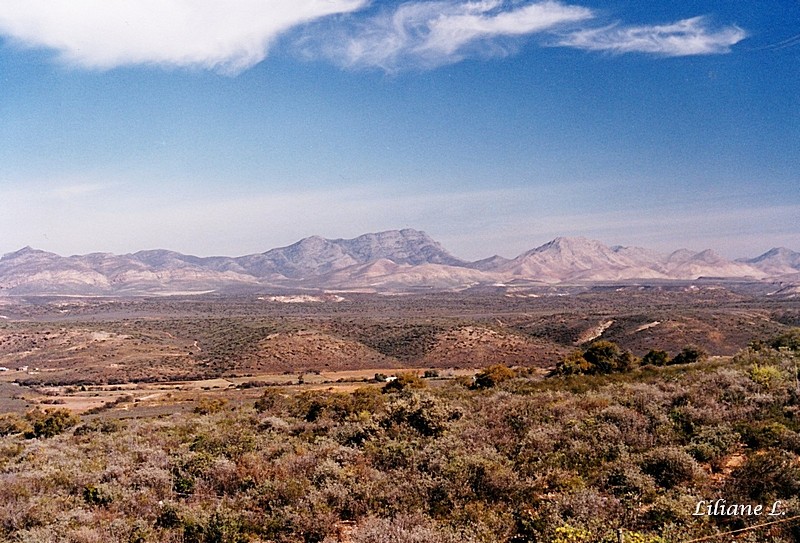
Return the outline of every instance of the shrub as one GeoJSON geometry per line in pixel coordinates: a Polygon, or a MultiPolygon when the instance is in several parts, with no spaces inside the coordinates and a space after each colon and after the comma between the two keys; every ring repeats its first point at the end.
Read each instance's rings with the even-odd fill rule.
{"type": "Polygon", "coordinates": [[[641,468],[643,472],[653,477],[657,484],[664,488],[669,489],[681,484],[692,482],[700,470],[692,457],[682,450],[674,447],[665,447],[654,450],[646,455],[641,463],[641,468]]]}
{"type": "Polygon", "coordinates": [[[643,365],[664,366],[668,364],[670,359],[669,355],[666,351],[660,350],[651,350],[645,354],[641,361],[642,366],[643,365]]]}
{"type": "Polygon", "coordinates": [[[408,425],[421,434],[427,436],[440,436],[447,429],[448,423],[461,417],[461,412],[451,408],[432,396],[420,396],[415,394],[409,397],[399,399],[388,406],[388,412],[384,420],[383,425],[388,427],[408,425]]]}
{"type": "Polygon", "coordinates": [[[165,503],[162,507],[157,517],[155,524],[156,527],[170,529],[179,527],[182,522],[177,508],[173,504],[165,503]]]}
{"type": "Polygon", "coordinates": [[[761,502],[765,500],[780,498],[781,499],[789,498],[796,495],[800,489],[800,469],[797,464],[796,457],[790,453],[779,449],[770,449],[750,455],[744,465],[734,471],[731,475],[731,479],[734,490],[740,495],[761,502]]]}
{"type": "Polygon", "coordinates": [[[511,379],[515,377],[515,372],[503,364],[498,364],[487,367],[476,375],[473,386],[474,388],[479,389],[491,388],[503,382],[511,379]]]}
{"type": "Polygon", "coordinates": [[[632,501],[637,502],[643,499],[651,497],[655,494],[655,487],[653,479],[642,473],[636,465],[631,465],[627,462],[619,462],[610,469],[601,479],[601,483],[602,487],[619,499],[628,502],[632,501]]]}
{"type": "Polygon", "coordinates": [[[383,389],[385,392],[402,391],[408,389],[421,389],[427,386],[424,380],[421,379],[416,373],[410,372],[404,372],[402,373],[398,373],[395,379],[388,382],[384,385],[383,389]]]}
{"type": "Polygon", "coordinates": [[[584,352],[577,350],[579,351],[574,351],[565,357],[562,361],[558,363],[555,373],[562,375],[573,375],[590,374],[594,373],[594,369],[588,361],[583,357],[584,352]]]}
{"type": "Polygon", "coordinates": [[[761,365],[755,362],[748,371],[748,376],[755,382],[764,387],[769,388],[775,383],[779,383],[782,379],[783,375],[779,368],[769,365],[761,365]]]}
{"type": "Polygon", "coordinates": [[[25,433],[32,431],[32,428],[29,422],[23,419],[19,416],[15,414],[11,413],[0,415],[0,436],[4,436],[9,435],[25,433]]]}
{"type": "Polygon", "coordinates": [[[722,426],[710,426],[700,429],[692,438],[687,450],[697,461],[710,463],[714,469],[719,469],[721,460],[726,456],[733,445],[738,441],[739,435],[726,425],[722,426]]]}
{"type": "Polygon", "coordinates": [[[366,412],[373,414],[382,410],[386,401],[386,397],[382,395],[378,388],[368,386],[356,389],[351,396],[354,410],[359,413],[366,412]]]}
{"type": "Polygon", "coordinates": [[[629,371],[634,365],[637,359],[628,351],[624,351],[615,343],[608,341],[598,341],[593,343],[584,352],[577,351],[570,354],[557,366],[556,373],[563,375],[580,374],[586,374],[590,375],[629,371]]]}
{"type": "MultiPolygon", "coordinates": [[[[685,525],[694,520],[692,513],[697,502],[696,497],[686,494],[676,494],[671,493],[658,496],[644,513],[644,519],[647,523],[656,528],[662,529],[668,526],[678,526],[685,525]]],[[[684,538],[678,539],[670,539],[667,541],[684,541],[684,538]]]]}
{"type": "Polygon", "coordinates": [[[94,433],[112,433],[117,432],[125,428],[126,424],[122,421],[117,419],[102,419],[96,418],[86,423],[76,427],[72,434],[76,436],[82,436],[94,433]]]}
{"type": "Polygon", "coordinates": [[[242,528],[242,524],[239,518],[228,512],[217,510],[210,518],[204,531],[204,543],[246,543],[248,540],[242,528]]]}
{"type": "Polygon", "coordinates": [[[355,543],[476,543],[475,539],[466,532],[453,533],[437,525],[429,519],[420,515],[400,515],[392,519],[384,518],[370,518],[356,526],[350,538],[346,537],[327,538],[324,543],[332,543],[338,541],[351,541],[355,543]]]}
{"type": "Polygon", "coordinates": [[[32,423],[32,429],[25,433],[25,438],[48,438],[59,434],[78,423],[80,419],[70,411],[65,409],[48,409],[43,412],[37,410],[28,412],[25,417],[32,423]]]}
{"type": "Polygon", "coordinates": [[[746,445],[752,449],[756,450],[781,446],[787,436],[794,433],[782,423],[774,422],[741,423],[738,427],[741,433],[742,439],[746,445]]]}
{"type": "Polygon", "coordinates": [[[105,506],[111,503],[113,500],[112,496],[104,489],[93,485],[86,485],[82,492],[83,498],[86,503],[90,505],[105,506]]]}
{"type": "Polygon", "coordinates": [[[767,345],[773,349],[779,350],[784,349],[796,352],[800,350],[800,328],[794,328],[794,329],[779,335],[767,341],[767,345]]]}
{"type": "Polygon", "coordinates": [[[602,410],[598,415],[598,420],[612,424],[618,428],[624,443],[629,447],[640,449],[651,445],[652,437],[648,428],[648,422],[646,418],[635,410],[616,404],[614,404],[602,410]]]}
{"type": "Polygon", "coordinates": [[[595,540],[595,535],[587,529],[574,527],[569,525],[565,525],[556,528],[552,542],[553,543],[589,543],[595,540]]]}
{"type": "Polygon", "coordinates": [[[708,359],[708,353],[704,350],[696,346],[690,345],[683,348],[668,364],[673,365],[688,364],[702,362],[708,359]]]}
{"type": "Polygon", "coordinates": [[[294,399],[294,403],[291,410],[294,415],[302,418],[307,422],[314,422],[320,418],[330,402],[328,395],[322,392],[316,391],[306,391],[297,395],[294,399]]]}
{"type": "MultiPolygon", "coordinates": [[[[622,530],[622,540],[626,543],[667,543],[666,539],[660,536],[633,531],[628,531],[622,530]]],[[[603,543],[616,543],[620,540],[617,534],[612,534],[607,536],[603,539],[603,543]]]]}
{"type": "Polygon", "coordinates": [[[217,413],[223,410],[226,406],[228,402],[225,398],[201,398],[193,411],[198,414],[204,415],[217,413]]]}
{"type": "Polygon", "coordinates": [[[262,396],[255,401],[254,408],[260,413],[274,409],[283,399],[284,390],[281,388],[267,388],[262,394],[262,396]]]}

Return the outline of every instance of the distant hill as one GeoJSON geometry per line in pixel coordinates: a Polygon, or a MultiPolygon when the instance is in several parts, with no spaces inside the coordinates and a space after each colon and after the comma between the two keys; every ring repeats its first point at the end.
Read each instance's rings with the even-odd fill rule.
{"type": "Polygon", "coordinates": [[[778,248],[774,248],[759,256],[752,259],[741,259],[737,261],[744,263],[759,269],[770,276],[796,275],[800,269],[800,253],[791,250],[783,247],[778,248]]]}
{"type": "Polygon", "coordinates": [[[543,284],[688,280],[701,278],[796,281],[800,278],[800,253],[784,248],[773,249],[756,258],[730,261],[711,250],[696,252],[683,249],[665,255],[643,248],[605,245],[599,241],[577,237],[560,237],[511,259],[495,256],[473,262],[458,259],[425,233],[413,228],[365,234],[352,239],[328,239],[317,236],[305,238],[289,246],[238,257],[198,257],[165,250],[149,250],[123,255],[97,253],[65,257],[28,247],[0,257],[0,295],[134,295],[281,289],[325,289],[382,291],[445,290],[524,283],[543,284]]]}

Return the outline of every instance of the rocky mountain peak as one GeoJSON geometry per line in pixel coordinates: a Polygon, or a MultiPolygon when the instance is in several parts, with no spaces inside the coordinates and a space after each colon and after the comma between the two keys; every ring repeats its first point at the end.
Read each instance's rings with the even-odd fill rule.
{"type": "Polygon", "coordinates": [[[149,250],[120,256],[108,253],[96,253],[66,257],[27,247],[0,257],[0,292],[11,294],[135,294],[271,288],[372,288],[376,290],[412,288],[464,288],[477,285],[496,285],[515,281],[557,284],[642,280],[694,280],[701,277],[792,280],[800,275],[800,253],[784,248],[775,248],[752,260],[732,262],[711,250],[696,252],[683,249],[666,256],[640,247],[612,246],[584,237],[558,237],[513,259],[496,256],[470,263],[456,258],[423,231],[408,228],[364,234],[351,239],[327,239],[320,236],[307,237],[291,245],[240,257],[198,257],[165,250],[149,250]]]}
{"type": "Polygon", "coordinates": [[[333,240],[342,245],[348,253],[362,263],[380,259],[386,259],[399,264],[415,264],[431,263],[464,266],[468,263],[451,255],[437,242],[428,236],[425,232],[413,229],[387,231],[371,234],[367,234],[348,240],[333,240]]]}

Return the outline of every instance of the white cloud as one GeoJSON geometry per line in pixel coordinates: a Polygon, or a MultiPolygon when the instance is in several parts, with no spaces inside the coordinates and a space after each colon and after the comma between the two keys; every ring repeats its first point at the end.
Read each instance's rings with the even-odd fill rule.
{"type": "Polygon", "coordinates": [[[409,2],[401,5],[393,11],[385,11],[364,21],[356,22],[350,29],[342,28],[314,37],[306,38],[304,46],[308,55],[316,56],[316,48],[325,56],[342,65],[355,68],[376,67],[389,71],[412,67],[431,68],[460,61],[470,54],[487,56],[508,54],[509,50],[501,40],[528,35],[558,28],[565,24],[587,20],[593,17],[592,11],[586,7],[572,6],[550,0],[523,5],[497,0],[465,1],[449,0],[426,2],[409,2]]]}
{"type": "Polygon", "coordinates": [[[57,51],[61,60],[69,64],[92,69],[108,69],[124,65],[149,64],[166,66],[211,68],[235,72],[248,68],[264,59],[272,42],[282,33],[293,27],[328,15],[353,11],[366,6],[367,0],[40,0],[3,0],[0,4],[0,33],[25,47],[53,49],[57,51]]]}
{"type": "Polygon", "coordinates": [[[598,27],[593,9],[552,0],[528,2],[516,0],[414,0],[390,7],[377,7],[378,13],[361,13],[371,0],[1,0],[0,5],[0,34],[22,47],[52,49],[65,64],[92,69],[109,69],[121,66],[147,64],[168,67],[195,67],[233,73],[249,68],[264,59],[277,38],[291,29],[317,21],[299,42],[306,56],[325,57],[344,67],[359,68],[376,67],[390,72],[408,69],[428,69],[460,61],[471,56],[483,57],[502,56],[513,52],[523,37],[539,34],[555,40],[554,45],[619,53],[638,52],[668,56],[724,53],[747,35],[735,25],[713,29],[702,16],[662,25],[638,26],[617,25],[598,27]],[[326,19],[329,15],[361,12],[351,17],[326,19]]]}
{"type": "Polygon", "coordinates": [[[712,28],[705,17],[695,17],[664,25],[620,26],[615,25],[598,28],[583,29],[568,33],[557,40],[556,45],[596,51],[607,51],[617,53],[643,53],[667,56],[683,56],[717,54],[729,52],[731,46],[743,40],[747,35],[743,29],[732,25],[716,29],[712,28]]]}

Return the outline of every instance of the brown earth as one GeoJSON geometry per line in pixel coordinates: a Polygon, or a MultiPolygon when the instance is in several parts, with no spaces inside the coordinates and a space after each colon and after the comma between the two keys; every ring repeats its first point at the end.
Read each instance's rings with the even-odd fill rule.
{"type": "Polygon", "coordinates": [[[0,320],[0,369],[0,381],[35,385],[181,381],[243,377],[262,373],[293,374],[329,371],[438,367],[480,367],[498,363],[543,368],[551,367],[572,350],[594,340],[611,340],[640,356],[652,349],[664,349],[673,355],[689,344],[695,344],[714,355],[732,355],[754,339],[771,337],[798,325],[800,299],[770,297],[766,288],[736,285],[686,286],[646,286],[529,290],[508,298],[505,291],[425,294],[392,297],[348,293],[336,302],[296,303],[270,303],[261,296],[208,296],[149,299],[66,299],[60,298],[2,299],[5,319],[0,320]]]}
{"type": "Polygon", "coordinates": [[[316,330],[301,330],[287,333],[275,333],[260,341],[256,353],[247,357],[237,369],[248,371],[308,372],[324,370],[333,371],[354,368],[378,368],[387,367],[392,368],[401,367],[400,363],[395,359],[382,354],[358,342],[339,338],[316,330]]]}
{"type": "Polygon", "coordinates": [[[33,325],[29,328],[22,328],[0,330],[0,365],[33,380],[40,379],[46,382],[52,378],[77,383],[89,383],[146,379],[157,371],[159,378],[167,379],[185,374],[187,365],[193,363],[191,358],[192,342],[162,335],[123,334],[106,330],[101,325],[94,328],[83,328],[33,325]]]}
{"type": "Polygon", "coordinates": [[[492,364],[501,363],[511,366],[554,365],[569,351],[566,347],[546,340],[533,338],[506,330],[499,330],[476,326],[464,326],[437,334],[434,346],[429,350],[421,360],[422,364],[434,367],[484,367],[492,364]]]}

